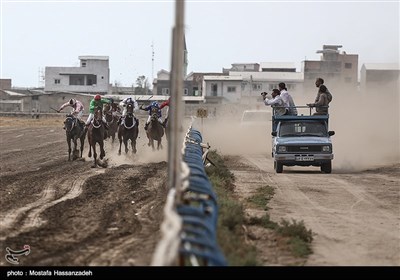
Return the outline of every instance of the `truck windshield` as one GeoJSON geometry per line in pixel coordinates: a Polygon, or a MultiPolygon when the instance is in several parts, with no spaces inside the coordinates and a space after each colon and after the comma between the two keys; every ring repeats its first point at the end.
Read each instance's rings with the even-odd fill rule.
{"type": "Polygon", "coordinates": [[[297,122],[281,122],[279,132],[279,136],[284,137],[291,137],[308,136],[323,137],[327,137],[327,128],[324,122],[311,121],[303,122],[295,121],[297,122]]]}

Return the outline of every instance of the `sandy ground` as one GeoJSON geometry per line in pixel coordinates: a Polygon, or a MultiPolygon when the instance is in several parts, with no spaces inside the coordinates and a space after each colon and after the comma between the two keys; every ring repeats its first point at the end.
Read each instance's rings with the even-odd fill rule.
{"type": "MultiPolygon", "coordinates": [[[[88,147],[86,141],[83,160],[68,162],[67,146],[61,120],[47,120],[39,122],[23,121],[10,124],[8,120],[2,119],[0,125],[1,140],[0,163],[0,216],[1,224],[0,247],[4,257],[6,246],[14,250],[21,250],[24,245],[30,245],[31,251],[30,255],[19,257],[20,265],[76,265],[80,266],[91,265],[149,265],[155,247],[159,239],[159,228],[163,215],[163,209],[167,188],[166,183],[166,149],[154,152],[146,145],[143,127],[141,128],[137,154],[117,155],[117,145],[106,144],[106,155],[109,164],[109,168],[91,168],[91,159],[87,158],[88,147]]],[[[3,256],[0,261],[0,265],[10,265],[3,256]]]]}
{"type": "MultiPolygon", "coordinates": [[[[349,265],[384,266],[400,265],[400,149],[399,119],[394,117],[384,124],[374,114],[352,115],[349,109],[333,115],[330,130],[336,130],[336,135],[332,137],[334,154],[332,174],[321,173],[319,167],[285,167],[282,174],[275,173],[271,156],[271,129],[270,124],[258,126],[239,127],[237,118],[232,117],[223,123],[206,122],[203,127],[203,141],[209,143],[222,154],[231,156],[233,160],[227,164],[236,177],[235,188],[238,198],[245,202],[245,198],[254,194],[257,188],[267,185],[275,187],[275,195],[268,205],[271,209],[269,211],[272,221],[279,222],[282,218],[289,220],[304,221],[305,226],[314,232],[312,247],[314,252],[304,264],[308,265],[339,266],[349,265]]],[[[263,240],[256,240],[256,246],[261,250],[261,261],[266,265],[284,265],[299,264],[299,260],[292,259],[274,250],[274,242],[264,236],[263,240]]],[[[261,216],[264,212],[256,213],[254,208],[245,210],[261,216]]],[[[343,102],[344,107],[351,106],[343,102]]],[[[393,111],[398,113],[398,107],[393,111]]]]}
{"type": "MultiPolygon", "coordinates": [[[[152,151],[146,144],[143,128],[139,131],[138,153],[118,156],[117,145],[106,144],[106,156],[110,165],[106,168],[91,168],[91,160],[87,158],[87,145],[84,152],[84,160],[68,162],[67,147],[61,119],[44,122],[15,122],[2,119],[0,123],[0,158],[0,218],[1,222],[0,249],[4,257],[6,246],[18,251],[28,244],[31,249],[30,255],[20,257],[20,265],[149,265],[155,247],[160,237],[159,231],[166,192],[167,142],[162,151],[152,151]]],[[[227,141],[232,135],[218,127],[216,132],[206,124],[199,129],[203,132],[203,140],[223,154],[240,154],[229,164],[237,179],[235,192],[241,200],[251,195],[258,187],[269,185],[275,188],[275,194],[269,205],[272,220],[279,222],[282,218],[302,221],[314,232],[313,252],[305,265],[400,265],[400,164],[385,164],[381,167],[361,170],[346,169],[333,163],[333,174],[322,174],[317,167],[284,167],[284,173],[278,175],[274,172],[265,131],[258,135],[241,133],[241,141],[227,141]]],[[[279,251],[266,254],[279,241],[269,239],[267,234],[256,242],[264,265],[292,265],[294,261],[292,257],[279,251]]],[[[3,256],[0,260],[0,266],[9,265],[3,256]]]]}

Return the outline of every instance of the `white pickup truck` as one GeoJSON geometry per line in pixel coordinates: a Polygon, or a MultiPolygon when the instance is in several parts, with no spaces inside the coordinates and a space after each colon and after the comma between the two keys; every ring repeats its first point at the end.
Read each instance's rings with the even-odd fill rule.
{"type": "Polygon", "coordinates": [[[276,173],[283,173],[283,166],[320,166],[322,172],[331,173],[332,169],[333,151],[332,143],[330,137],[336,133],[333,131],[328,131],[328,123],[329,115],[306,115],[294,116],[288,115],[278,116],[274,115],[272,118],[272,156],[274,159],[274,166],[276,173]]]}

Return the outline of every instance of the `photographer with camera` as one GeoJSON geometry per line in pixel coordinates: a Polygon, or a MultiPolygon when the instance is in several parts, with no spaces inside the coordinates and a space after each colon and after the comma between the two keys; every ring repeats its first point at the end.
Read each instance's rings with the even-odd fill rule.
{"type": "Polygon", "coordinates": [[[285,108],[285,105],[283,99],[281,98],[279,89],[273,89],[272,93],[272,97],[266,92],[262,92],[261,95],[263,98],[265,106],[266,105],[270,105],[273,109],[273,114],[276,115],[286,115],[287,113],[287,108],[285,108]]]}

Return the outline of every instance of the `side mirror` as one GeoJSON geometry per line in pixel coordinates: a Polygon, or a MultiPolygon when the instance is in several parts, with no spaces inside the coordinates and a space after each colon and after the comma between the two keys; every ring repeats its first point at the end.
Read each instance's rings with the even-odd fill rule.
{"type": "Polygon", "coordinates": [[[276,131],[272,131],[274,132],[271,132],[272,137],[273,136],[277,136],[277,132],[276,131]]]}
{"type": "Polygon", "coordinates": [[[331,136],[335,135],[335,131],[328,131],[329,136],[331,136]]]}

